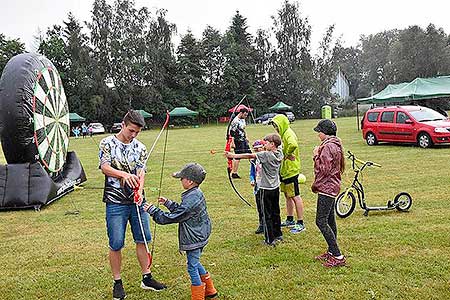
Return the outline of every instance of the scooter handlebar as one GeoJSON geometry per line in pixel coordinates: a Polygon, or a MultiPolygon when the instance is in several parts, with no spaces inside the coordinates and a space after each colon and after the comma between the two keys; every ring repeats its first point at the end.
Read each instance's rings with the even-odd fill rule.
{"type": "Polygon", "coordinates": [[[368,166],[370,166],[381,167],[381,165],[370,161],[368,161],[366,162],[368,166]]]}
{"type": "Polygon", "coordinates": [[[382,167],[380,166],[382,165],[373,162],[371,161],[364,161],[359,159],[350,151],[348,151],[348,158],[353,160],[353,161],[363,165],[366,164],[368,166],[382,167]]]}

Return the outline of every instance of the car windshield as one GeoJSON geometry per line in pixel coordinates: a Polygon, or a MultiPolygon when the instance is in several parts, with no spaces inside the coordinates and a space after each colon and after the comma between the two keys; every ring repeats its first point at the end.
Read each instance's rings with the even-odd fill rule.
{"type": "Polygon", "coordinates": [[[437,121],[446,119],[446,117],[445,117],[439,113],[431,109],[425,108],[423,109],[414,111],[410,111],[411,115],[419,122],[437,121]]]}

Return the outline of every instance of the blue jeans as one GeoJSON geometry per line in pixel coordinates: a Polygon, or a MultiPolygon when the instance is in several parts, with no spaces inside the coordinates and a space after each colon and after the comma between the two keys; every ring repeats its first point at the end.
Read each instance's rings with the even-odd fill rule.
{"type": "MultiPolygon", "coordinates": [[[[142,235],[136,208],[136,204],[128,205],[124,205],[112,203],[106,203],[106,223],[109,242],[109,246],[112,251],[120,251],[124,246],[126,227],[128,222],[130,223],[131,229],[135,243],[145,243],[142,235]]],[[[151,242],[151,234],[149,224],[149,214],[144,211],[142,207],[140,207],[140,214],[145,235],[147,242],[151,242]]]]}
{"type": "Polygon", "coordinates": [[[186,251],[187,259],[187,270],[191,280],[191,284],[194,286],[199,286],[202,284],[201,280],[200,275],[205,275],[207,272],[200,262],[200,257],[202,252],[202,248],[197,248],[199,249],[190,250],[186,251]]]}

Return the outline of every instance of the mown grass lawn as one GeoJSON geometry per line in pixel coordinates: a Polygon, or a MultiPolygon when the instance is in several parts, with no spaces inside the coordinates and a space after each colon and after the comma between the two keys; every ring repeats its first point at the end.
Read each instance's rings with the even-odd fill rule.
{"type": "MultiPolygon", "coordinates": [[[[301,186],[305,207],[306,231],[295,236],[284,230],[285,241],[275,248],[267,248],[261,244],[262,237],[253,233],[257,225],[256,208],[250,208],[240,201],[229,185],[226,173],[226,162],[222,155],[225,142],[225,125],[169,130],[162,194],[177,201],[182,190],[179,180],[170,178],[169,174],[188,162],[195,161],[203,165],[209,173],[202,187],[207,199],[209,213],[213,223],[213,234],[201,260],[212,274],[222,299],[448,299],[450,294],[450,147],[423,149],[409,145],[391,145],[367,146],[356,128],[356,118],[336,119],[344,146],[363,160],[372,160],[382,165],[381,169],[372,168],[364,175],[364,184],[367,190],[367,202],[372,205],[383,205],[401,191],[408,191],[413,196],[413,205],[409,213],[389,212],[374,212],[364,217],[359,206],[349,218],[338,220],[338,238],[341,249],[348,258],[348,267],[328,270],[312,258],[326,249],[326,244],[315,225],[316,196],[309,191],[313,174],[312,149],[318,142],[317,134],[311,130],[318,120],[297,120],[292,126],[299,137],[301,150],[302,171],[307,177],[307,183],[301,186]],[[210,154],[210,149],[218,151],[215,155],[210,154]]],[[[93,139],[71,139],[70,149],[75,151],[82,162],[88,178],[84,189],[77,190],[38,212],[28,210],[0,212],[0,299],[111,299],[112,282],[107,255],[108,250],[101,190],[88,188],[102,187],[104,177],[98,169],[97,150],[101,135],[93,139]],[[80,210],[79,216],[64,214],[75,209],[80,210]]],[[[129,299],[190,299],[189,278],[185,269],[185,257],[177,252],[177,225],[157,226],[153,274],[169,286],[169,290],[159,293],[144,291],[139,287],[140,275],[132,240],[128,232],[124,256],[122,277],[129,299]]],[[[161,165],[163,138],[148,163],[147,194],[150,201],[156,199],[161,165]]],[[[272,126],[252,125],[247,128],[251,140],[272,132],[272,126]]],[[[235,183],[246,199],[255,203],[247,178],[235,183]]],[[[157,129],[142,132],[139,139],[150,146],[157,133],[157,129]]],[[[249,166],[244,160],[240,166],[240,175],[247,175],[249,166]]],[[[346,182],[354,175],[347,160],[346,182]]],[[[283,219],[285,215],[284,198],[280,198],[283,219]]],[[[6,163],[1,153],[0,162],[6,163]]]]}

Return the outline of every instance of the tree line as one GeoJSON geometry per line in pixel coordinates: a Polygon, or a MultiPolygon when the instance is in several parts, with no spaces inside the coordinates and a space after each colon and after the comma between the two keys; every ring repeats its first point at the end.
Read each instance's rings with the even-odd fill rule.
{"type": "MultiPolygon", "coordinates": [[[[137,8],[133,0],[115,0],[111,5],[105,0],[95,0],[92,7],[91,20],[82,23],[69,13],[63,24],[55,24],[42,35],[37,38],[38,52],[50,59],[59,71],[64,85],[70,111],[107,124],[118,121],[128,108],[143,109],[155,115],[163,115],[166,110],[182,105],[198,112],[203,121],[225,116],[227,112],[243,95],[247,95],[248,104],[262,113],[278,101],[282,101],[294,107],[294,112],[299,118],[320,117],[320,108],[325,104],[351,106],[355,98],[365,97],[382,89],[388,84],[410,81],[417,77],[427,77],[450,74],[450,38],[443,30],[431,24],[425,29],[415,26],[400,30],[395,29],[360,37],[360,43],[354,47],[344,47],[340,38],[335,36],[334,25],[330,25],[323,35],[317,51],[313,51],[311,43],[312,29],[307,17],[303,17],[300,4],[286,0],[273,15],[270,29],[258,29],[254,36],[248,32],[247,18],[237,11],[230,21],[230,25],[224,33],[208,25],[199,40],[189,31],[182,36],[178,47],[174,46],[173,39],[176,34],[176,25],[166,19],[167,11],[162,9],[151,11],[145,7],[137,8]],[[342,71],[349,80],[351,99],[344,103],[330,92],[338,70],[342,71]]],[[[9,40],[0,33],[0,72],[10,57],[25,51],[24,44],[17,39],[9,40]]]]}

